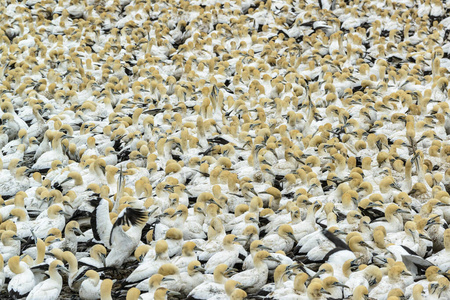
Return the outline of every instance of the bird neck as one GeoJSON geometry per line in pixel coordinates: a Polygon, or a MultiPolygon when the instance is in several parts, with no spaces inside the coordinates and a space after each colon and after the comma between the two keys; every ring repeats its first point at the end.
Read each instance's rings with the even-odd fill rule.
{"type": "MultiPolygon", "coordinates": [[[[16,274],[20,274],[24,272],[25,271],[25,267],[22,265],[21,264],[20,260],[18,264],[11,264],[11,263],[9,264],[10,270],[16,274]]],[[[3,270],[3,265],[2,268],[3,270]]]]}
{"type": "Polygon", "coordinates": [[[62,278],[61,276],[56,269],[57,268],[51,268],[49,271],[50,279],[51,279],[57,282],[58,284],[62,286],[62,278]]]}
{"type": "Polygon", "coordinates": [[[214,275],[214,282],[220,284],[224,284],[226,281],[227,280],[225,276],[220,272],[214,272],[213,277],[214,275]]]}
{"type": "Polygon", "coordinates": [[[305,221],[305,222],[314,223],[315,223],[315,213],[314,208],[315,207],[311,206],[308,208],[307,215],[305,221]]]}
{"type": "MultiPolygon", "coordinates": [[[[69,271],[71,276],[75,275],[77,273],[78,269],[78,262],[74,256],[69,258],[68,257],[67,261],[69,264],[69,271]]],[[[55,269],[55,272],[59,275],[57,271],[55,269]]]]}
{"type": "Polygon", "coordinates": [[[265,262],[259,259],[255,259],[254,261],[254,265],[256,269],[261,269],[268,268],[266,264],[264,263],[265,262]]]}
{"type": "Polygon", "coordinates": [[[39,264],[43,262],[45,257],[45,245],[43,241],[41,240],[40,241],[37,245],[37,255],[35,261],[35,265],[39,264]]]}
{"type": "Polygon", "coordinates": [[[42,127],[45,123],[45,121],[42,117],[37,110],[33,110],[33,113],[37,120],[38,124],[42,125],[42,127]]]}
{"type": "Polygon", "coordinates": [[[94,286],[97,286],[98,285],[100,280],[99,276],[97,276],[89,278],[91,279],[94,286]]]}

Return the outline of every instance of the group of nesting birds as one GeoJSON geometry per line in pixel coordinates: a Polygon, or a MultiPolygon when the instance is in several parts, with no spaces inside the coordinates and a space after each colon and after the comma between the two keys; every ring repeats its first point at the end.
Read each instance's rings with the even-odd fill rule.
{"type": "Polygon", "coordinates": [[[450,68],[450,1],[432,0],[97,0],[5,0],[0,6],[0,161],[0,298],[5,299],[276,299],[450,299],[450,140],[449,72],[450,68]]]}

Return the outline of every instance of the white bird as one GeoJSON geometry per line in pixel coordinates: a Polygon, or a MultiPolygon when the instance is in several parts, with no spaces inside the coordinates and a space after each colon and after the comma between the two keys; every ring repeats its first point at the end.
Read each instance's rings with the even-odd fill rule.
{"type": "Polygon", "coordinates": [[[219,296],[225,293],[225,289],[224,285],[227,281],[228,274],[231,271],[226,264],[220,264],[215,268],[213,275],[213,281],[205,281],[197,286],[189,293],[188,298],[196,299],[200,300],[201,299],[211,299],[214,297],[219,296]]]}
{"type": "Polygon", "coordinates": [[[64,210],[61,206],[54,204],[47,209],[47,217],[41,218],[35,221],[31,221],[33,230],[37,238],[45,239],[47,235],[48,230],[52,228],[56,228],[62,231],[65,225],[65,216],[69,216],[64,210]]]}
{"type": "Polygon", "coordinates": [[[446,229],[444,233],[444,244],[445,248],[432,256],[427,258],[427,260],[439,267],[442,270],[448,270],[450,267],[450,256],[449,258],[450,250],[450,229],[446,229]]]}
{"type": "Polygon", "coordinates": [[[298,241],[297,240],[294,235],[294,231],[290,225],[284,224],[279,227],[277,233],[273,233],[266,236],[262,239],[262,242],[273,251],[277,251],[281,250],[285,252],[289,252],[298,241]]]}
{"type": "Polygon", "coordinates": [[[26,241],[17,236],[15,232],[11,230],[7,230],[2,233],[1,237],[2,247],[2,251],[1,253],[5,262],[6,262],[12,257],[20,254],[21,241],[26,241]]]}
{"type": "Polygon", "coordinates": [[[171,228],[166,232],[165,236],[165,240],[167,241],[169,249],[168,251],[169,257],[172,257],[180,255],[181,253],[183,241],[183,234],[181,230],[177,228],[171,228]]]}
{"type": "Polygon", "coordinates": [[[185,242],[182,248],[182,254],[179,256],[174,257],[171,262],[172,263],[176,266],[177,266],[181,273],[187,270],[187,266],[193,261],[197,261],[197,256],[194,251],[202,251],[202,249],[198,248],[194,242],[192,241],[189,241],[185,242]]]}
{"type": "Polygon", "coordinates": [[[401,215],[401,213],[409,213],[409,212],[402,209],[395,204],[390,204],[386,207],[385,211],[385,215],[386,221],[377,221],[370,223],[370,227],[373,229],[379,226],[384,226],[386,230],[386,232],[397,232],[403,230],[403,219],[401,215]]]}
{"type": "Polygon", "coordinates": [[[369,295],[378,299],[386,299],[387,295],[386,291],[389,291],[396,288],[400,288],[402,290],[407,286],[411,284],[413,281],[411,277],[411,273],[409,273],[404,265],[395,265],[390,268],[388,272],[388,276],[384,276],[378,285],[371,290],[369,295]]]}
{"type": "Polygon", "coordinates": [[[9,259],[8,264],[10,269],[15,275],[11,279],[8,285],[8,291],[9,295],[15,299],[23,298],[36,286],[35,279],[33,272],[30,269],[26,262],[20,260],[20,256],[14,256],[9,259]]]}
{"type": "MultiPolygon", "coordinates": [[[[156,274],[152,276],[151,276],[148,282],[148,292],[146,293],[141,294],[140,297],[144,300],[153,300],[154,298],[155,291],[160,287],[160,285],[164,280],[165,276],[164,276],[160,274],[156,274]]],[[[172,280],[171,278],[168,280],[172,280]]]]}
{"type": "Polygon", "coordinates": [[[267,251],[263,250],[255,254],[253,259],[254,269],[250,269],[245,271],[243,271],[234,275],[230,278],[238,282],[250,293],[256,292],[267,282],[268,274],[268,267],[264,260],[274,260],[267,251]]]}
{"type": "Polygon", "coordinates": [[[213,273],[215,269],[218,265],[223,263],[232,268],[237,262],[239,258],[239,249],[238,245],[241,246],[237,242],[238,238],[232,234],[228,234],[230,235],[225,236],[223,240],[223,250],[216,253],[208,260],[205,266],[206,273],[213,273]]]}
{"type": "Polygon", "coordinates": [[[146,290],[147,279],[158,272],[159,268],[163,265],[170,262],[170,259],[168,255],[168,243],[164,240],[160,240],[156,242],[154,247],[154,251],[149,251],[137,268],[127,277],[126,282],[131,283],[141,282],[137,287],[143,287],[143,290],[146,290]]]}
{"type": "Polygon", "coordinates": [[[147,214],[143,211],[138,209],[134,209],[130,207],[127,207],[121,211],[111,231],[111,237],[110,241],[111,245],[111,250],[105,260],[105,265],[108,267],[114,266],[115,267],[120,267],[124,262],[136,248],[140,241],[143,226],[144,226],[147,219],[147,214]],[[123,230],[122,225],[128,225],[130,228],[126,231],[123,230]]]}
{"type": "Polygon", "coordinates": [[[102,243],[108,248],[111,246],[110,239],[113,226],[110,220],[109,215],[109,204],[107,200],[100,198],[97,199],[89,200],[89,204],[93,206],[94,208],[93,214],[91,218],[96,221],[92,224],[96,224],[92,228],[93,233],[95,240],[102,243]]]}
{"type": "Polygon", "coordinates": [[[105,261],[107,252],[106,248],[103,245],[97,244],[90,249],[90,256],[88,257],[83,257],[79,259],[79,263],[87,266],[90,268],[100,268],[105,267],[105,261]]]}
{"type": "Polygon", "coordinates": [[[51,150],[42,154],[36,161],[33,165],[32,169],[38,170],[51,168],[51,163],[55,160],[60,160],[65,166],[68,162],[68,157],[64,154],[61,141],[65,134],[61,132],[58,132],[53,135],[51,142],[51,150]]]}
{"type": "Polygon", "coordinates": [[[55,260],[50,263],[49,270],[48,270],[50,278],[44,281],[37,284],[31,291],[28,295],[26,299],[29,300],[55,300],[59,299],[59,297],[62,287],[63,282],[61,276],[58,271],[68,272],[61,260],[55,260]]]}
{"type": "Polygon", "coordinates": [[[79,280],[83,280],[80,286],[79,293],[80,298],[86,300],[92,300],[99,299],[101,295],[100,294],[100,289],[102,282],[100,279],[99,275],[96,271],[92,270],[88,270],[83,277],[79,280]]]}

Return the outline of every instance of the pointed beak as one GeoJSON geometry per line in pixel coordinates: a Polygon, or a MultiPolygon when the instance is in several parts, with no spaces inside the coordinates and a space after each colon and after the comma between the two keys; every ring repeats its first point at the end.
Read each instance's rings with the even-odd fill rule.
{"type": "Polygon", "coordinates": [[[158,207],[153,208],[148,214],[148,217],[150,217],[154,214],[153,213],[157,211],[158,207]]]}
{"type": "Polygon", "coordinates": [[[73,206],[67,201],[63,201],[63,205],[66,205],[73,209],[73,206]]]}
{"type": "Polygon", "coordinates": [[[402,271],[402,275],[408,276],[412,276],[412,274],[411,273],[406,271],[402,271]]]}
{"type": "Polygon", "coordinates": [[[204,251],[204,250],[197,246],[195,246],[194,249],[196,251],[204,251]]]}
{"type": "Polygon", "coordinates": [[[373,250],[373,248],[365,242],[363,240],[360,244],[363,246],[373,250]]]}
{"type": "Polygon", "coordinates": [[[335,230],[334,233],[336,235],[346,235],[347,233],[343,231],[338,229],[339,230],[335,230]]]}
{"type": "Polygon", "coordinates": [[[175,279],[170,277],[169,277],[166,276],[162,278],[162,281],[165,282],[171,281],[175,281],[175,279]]]}
{"type": "Polygon", "coordinates": [[[25,243],[28,241],[16,235],[15,234],[12,238],[15,240],[22,241],[20,242],[25,242],[25,243]]]}
{"type": "Polygon", "coordinates": [[[77,282],[81,282],[88,278],[86,275],[83,276],[75,280],[77,282]]]}
{"type": "Polygon", "coordinates": [[[181,294],[175,291],[167,291],[166,295],[167,294],[169,296],[174,297],[181,296],[181,294]]]}
{"type": "Polygon", "coordinates": [[[102,253],[100,253],[99,256],[100,256],[100,260],[101,260],[104,267],[106,266],[106,255],[102,253]]]}
{"type": "Polygon", "coordinates": [[[57,269],[65,273],[69,273],[69,271],[66,267],[59,265],[58,264],[57,269]]]}
{"type": "Polygon", "coordinates": [[[428,226],[438,224],[436,221],[436,219],[437,217],[433,218],[431,218],[427,221],[426,226],[428,226]]]}
{"type": "Polygon", "coordinates": [[[348,286],[339,282],[336,282],[332,285],[337,286],[345,288],[350,288],[348,286]]]}
{"type": "Polygon", "coordinates": [[[63,211],[58,212],[62,215],[69,217],[71,216],[71,215],[63,211]]]}
{"type": "Polygon", "coordinates": [[[431,241],[433,240],[429,237],[423,234],[419,233],[419,238],[420,238],[431,241]]]}
{"type": "Polygon", "coordinates": [[[244,242],[248,241],[248,238],[240,237],[236,237],[234,240],[234,242],[238,243],[239,242],[244,242]]]}
{"type": "Polygon", "coordinates": [[[256,247],[259,249],[264,250],[271,252],[272,250],[272,249],[264,245],[260,245],[256,247]]]}
{"type": "Polygon", "coordinates": [[[281,262],[277,259],[269,255],[269,256],[264,259],[266,260],[273,261],[279,263],[281,262]]]}
{"type": "Polygon", "coordinates": [[[195,266],[194,269],[202,273],[204,273],[206,271],[203,267],[199,266],[195,266]]]}
{"type": "Polygon", "coordinates": [[[79,228],[75,227],[73,230],[74,232],[80,235],[84,236],[84,234],[79,228]]]}
{"type": "Polygon", "coordinates": [[[227,268],[227,269],[224,273],[224,275],[229,276],[231,276],[237,273],[239,271],[233,268],[227,268]]]}
{"type": "Polygon", "coordinates": [[[73,179],[71,178],[67,177],[69,178],[64,179],[60,184],[61,185],[73,179]]]}
{"type": "Polygon", "coordinates": [[[287,234],[289,238],[291,238],[297,245],[298,241],[295,237],[293,233],[289,232],[287,234]]]}

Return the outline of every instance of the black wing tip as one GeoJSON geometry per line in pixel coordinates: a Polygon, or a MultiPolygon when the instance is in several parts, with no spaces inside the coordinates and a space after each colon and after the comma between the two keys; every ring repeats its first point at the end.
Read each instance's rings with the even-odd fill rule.
{"type": "Polygon", "coordinates": [[[122,217],[118,218],[115,224],[120,225],[129,225],[127,226],[143,225],[145,224],[148,218],[147,213],[144,209],[140,209],[129,207],[127,207],[122,217]]]}
{"type": "Polygon", "coordinates": [[[88,204],[92,206],[93,207],[97,207],[100,203],[101,199],[99,196],[98,198],[90,199],[87,200],[88,204]]]}
{"type": "Polygon", "coordinates": [[[340,239],[337,236],[326,229],[323,229],[322,232],[323,235],[332,242],[334,243],[337,248],[341,248],[343,249],[350,250],[348,245],[340,239]]]}

